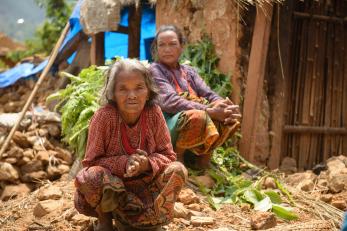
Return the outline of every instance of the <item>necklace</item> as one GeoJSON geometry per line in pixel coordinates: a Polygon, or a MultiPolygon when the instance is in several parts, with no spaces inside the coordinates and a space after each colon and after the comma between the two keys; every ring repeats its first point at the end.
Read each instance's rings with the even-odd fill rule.
{"type": "Polygon", "coordinates": [[[124,151],[129,155],[131,155],[135,153],[136,151],[136,149],[142,149],[143,151],[145,141],[146,133],[146,118],[143,114],[145,113],[141,113],[140,119],[139,121],[140,131],[139,136],[139,141],[135,148],[132,147],[130,143],[130,140],[126,132],[126,126],[123,120],[120,125],[121,140],[121,144],[124,151]]]}

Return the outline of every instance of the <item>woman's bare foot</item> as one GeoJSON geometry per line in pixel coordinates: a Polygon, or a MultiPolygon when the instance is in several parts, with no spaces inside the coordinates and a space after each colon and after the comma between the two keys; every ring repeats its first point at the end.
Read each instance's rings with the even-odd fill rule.
{"type": "Polygon", "coordinates": [[[96,227],[95,231],[113,231],[113,224],[112,220],[113,218],[112,213],[104,213],[97,209],[98,217],[98,223],[96,227]]]}

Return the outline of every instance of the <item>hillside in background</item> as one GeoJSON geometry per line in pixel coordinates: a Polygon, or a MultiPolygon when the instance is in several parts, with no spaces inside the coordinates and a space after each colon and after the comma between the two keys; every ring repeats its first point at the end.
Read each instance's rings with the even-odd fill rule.
{"type": "Polygon", "coordinates": [[[1,0],[0,15],[0,31],[13,38],[19,41],[23,41],[33,36],[36,28],[39,25],[44,21],[45,16],[44,9],[39,8],[36,4],[34,0],[1,0]],[[17,23],[17,20],[22,18],[25,21],[21,24],[17,23]]]}

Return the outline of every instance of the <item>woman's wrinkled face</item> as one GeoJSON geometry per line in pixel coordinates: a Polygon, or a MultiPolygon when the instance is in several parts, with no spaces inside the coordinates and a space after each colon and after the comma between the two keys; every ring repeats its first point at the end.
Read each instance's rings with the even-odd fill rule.
{"type": "Polygon", "coordinates": [[[116,103],[121,115],[135,117],[140,115],[144,107],[149,95],[149,91],[146,85],[145,80],[143,75],[137,72],[131,72],[121,71],[118,75],[116,80],[115,91],[115,99],[116,103]]]}
{"type": "Polygon", "coordinates": [[[157,40],[157,44],[158,58],[160,62],[170,67],[174,67],[177,65],[178,61],[183,49],[180,43],[179,39],[177,35],[174,31],[164,31],[159,34],[157,40]]]}

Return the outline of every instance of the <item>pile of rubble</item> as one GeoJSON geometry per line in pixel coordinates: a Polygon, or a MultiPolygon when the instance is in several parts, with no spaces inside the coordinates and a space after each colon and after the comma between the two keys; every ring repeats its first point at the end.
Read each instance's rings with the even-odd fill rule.
{"type": "MultiPolygon", "coordinates": [[[[20,124],[18,131],[16,131],[7,149],[0,158],[0,199],[5,200],[23,193],[27,193],[37,188],[44,180],[54,180],[58,179],[64,174],[68,173],[73,160],[71,152],[65,149],[60,142],[61,137],[60,124],[60,117],[57,113],[46,111],[40,112],[28,112],[20,124]]],[[[0,145],[1,147],[10,130],[18,119],[19,113],[4,113],[0,115],[0,145]]]]}
{"type": "MultiPolygon", "coordinates": [[[[342,155],[329,158],[324,165],[322,164],[318,165],[312,170],[291,174],[286,177],[286,183],[304,191],[308,192],[316,196],[321,200],[332,205],[337,208],[346,212],[347,208],[347,157],[342,155]]],[[[291,158],[286,158],[283,162],[282,166],[282,170],[296,172],[295,160],[289,159],[291,158]]]]}
{"type": "MultiPolygon", "coordinates": [[[[5,88],[0,88],[0,113],[11,113],[20,112],[25,104],[31,93],[33,88],[34,88],[36,81],[33,79],[37,77],[33,77],[29,79],[23,79],[18,81],[13,85],[9,87],[5,88]]],[[[48,75],[45,80],[41,85],[36,94],[33,101],[33,105],[45,105],[45,101],[48,96],[56,91],[55,89],[60,85],[63,80],[53,76],[48,75]]]]}

